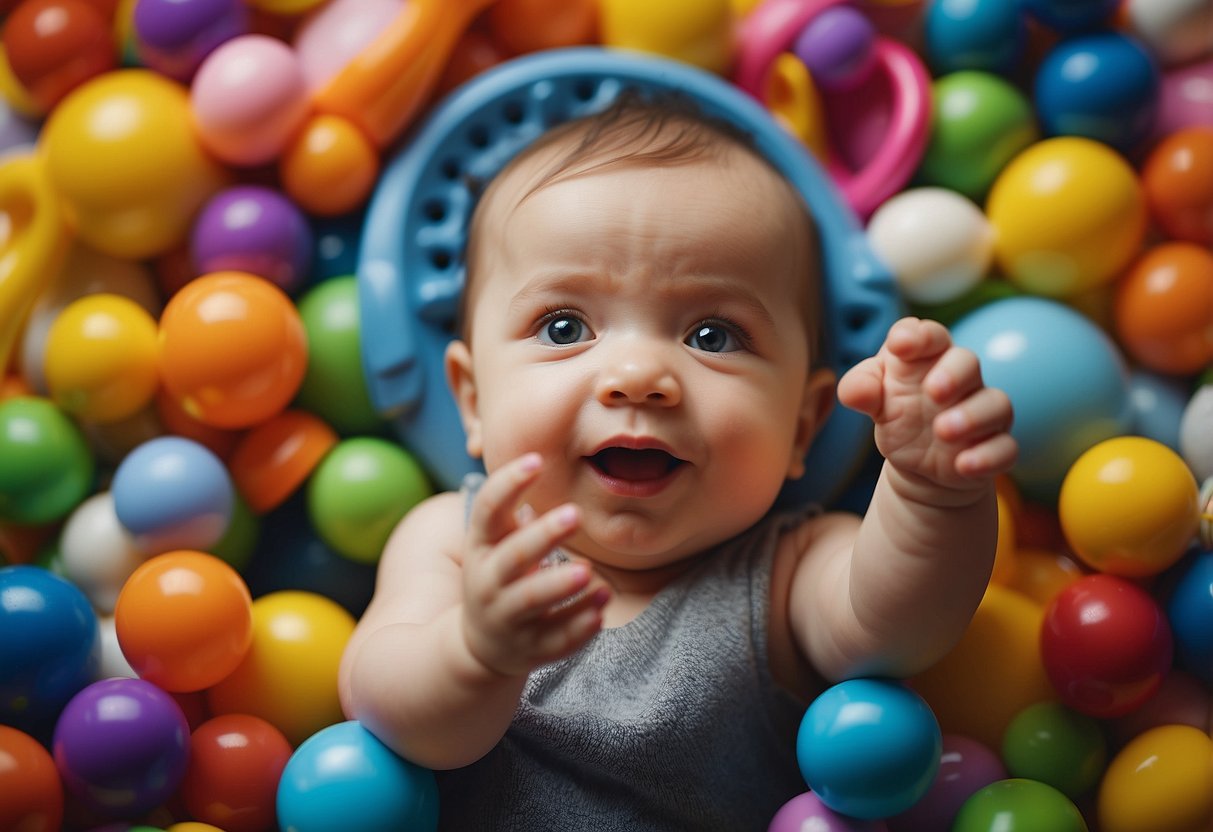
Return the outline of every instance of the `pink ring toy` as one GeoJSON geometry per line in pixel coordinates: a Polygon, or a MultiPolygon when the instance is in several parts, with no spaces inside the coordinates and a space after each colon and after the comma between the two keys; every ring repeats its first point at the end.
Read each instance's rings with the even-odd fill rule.
{"type": "MultiPolygon", "coordinates": [[[[913,51],[891,38],[878,36],[874,45],[874,67],[867,85],[884,84],[887,94],[885,131],[872,155],[856,170],[832,147],[826,169],[856,213],[866,219],[884,201],[906,185],[921,160],[929,138],[931,106],[930,76],[913,51]]],[[[763,102],[766,78],[777,55],[789,49],[798,34],[818,13],[848,0],[765,0],[739,26],[735,83],[751,96],[763,102]]],[[[824,97],[826,109],[859,106],[871,109],[870,97],[861,93],[824,97]]],[[[855,142],[858,137],[849,134],[838,137],[839,126],[831,123],[836,140],[855,142]]]]}

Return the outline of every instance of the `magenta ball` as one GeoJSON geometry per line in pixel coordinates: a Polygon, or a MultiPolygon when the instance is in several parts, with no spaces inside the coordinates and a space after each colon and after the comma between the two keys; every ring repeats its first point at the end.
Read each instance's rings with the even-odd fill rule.
{"type": "Polygon", "coordinates": [[[922,799],[907,811],[888,819],[890,832],[921,832],[925,830],[950,830],[954,818],[965,801],[981,788],[1008,777],[1007,771],[998,754],[978,741],[960,735],[944,735],[940,769],[934,781],[922,799]]]}
{"type": "Polygon", "coordinates": [[[248,7],[240,0],[137,0],[133,12],[133,26],[138,46],[139,58],[146,66],[179,81],[188,82],[205,57],[223,42],[250,30],[248,7]]]}
{"type": "Polygon", "coordinates": [[[53,756],[65,788],[90,810],[109,817],[131,817],[155,808],[175,793],[185,773],[189,756],[189,725],[182,711],[171,696],[147,681],[128,678],[113,678],[89,684],[67,703],[56,724],[53,741],[53,756]]]}
{"type": "Polygon", "coordinates": [[[772,820],[768,828],[768,832],[803,832],[807,829],[813,832],[887,832],[888,828],[882,820],[863,820],[840,815],[825,806],[813,792],[809,791],[795,797],[781,807],[772,820]]]}
{"type": "Polygon", "coordinates": [[[873,26],[862,13],[848,6],[834,6],[819,13],[804,28],[794,42],[793,51],[807,67],[816,85],[826,91],[844,90],[862,82],[874,64],[875,54],[873,48],[876,34],[873,26]]]}
{"type": "Polygon", "coordinates": [[[274,189],[251,185],[243,185],[230,188],[218,194],[205,205],[194,225],[191,240],[191,253],[197,274],[231,270],[252,273],[265,278],[289,293],[301,286],[309,273],[313,246],[312,231],[304,214],[292,201],[274,189]]]}

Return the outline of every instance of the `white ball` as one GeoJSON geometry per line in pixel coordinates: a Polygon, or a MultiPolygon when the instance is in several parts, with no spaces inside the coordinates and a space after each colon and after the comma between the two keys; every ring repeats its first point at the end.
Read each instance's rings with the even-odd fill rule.
{"type": "Polygon", "coordinates": [[[994,235],[993,227],[979,208],[965,196],[945,188],[926,187],[906,190],[885,201],[872,216],[867,227],[867,235],[871,247],[890,269],[904,297],[911,302],[926,304],[941,304],[958,298],[976,286],[986,275],[992,262],[994,235]]]}
{"type": "Polygon", "coordinates": [[[1199,482],[1213,477],[1213,385],[1204,385],[1197,390],[1186,406],[1180,424],[1180,453],[1199,482]]]}
{"type": "Polygon", "coordinates": [[[84,501],[72,512],[64,526],[59,540],[60,556],[64,575],[86,595],[100,615],[112,615],[119,594],[128,577],[147,559],[117,518],[111,493],[107,491],[95,494],[84,501]]]}
{"type": "Polygon", "coordinates": [[[1213,5],[1207,0],[1127,0],[1124,8],[1129,32],[1140,38],[1163,65],[1174,66],[1213,53],[1213,5]]]}
{"type": "Polygon", "coordinates": [[[100,639],[100,667],[97,675],[97,679],[103,679],[119,677],[128,678],[137,678],[137,674],[130,665],[122,652],[116,632],[116,624],[113,616],[103,616],[98,619],[100,639]]]}

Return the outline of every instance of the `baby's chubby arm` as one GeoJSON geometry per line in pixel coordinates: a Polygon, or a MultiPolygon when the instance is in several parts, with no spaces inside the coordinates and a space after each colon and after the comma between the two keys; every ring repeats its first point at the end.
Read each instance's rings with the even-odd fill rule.
{"type": "Polygon", "coordinates": [[[540,560],[576,530],[580,517],[573,506],[560,506],[538,517],[524,516],[517,510],[519,497],[540,471],[541,460],[531,453],[509,463],[487,478],[474,502],[465,533],[462,497],[442,494],[413,509],[393,535],[383,554],[375,595],[346,648],[338,680],[345,715],[358,720],[394,750],[419,765],[437,769],[460,767],[481,758],[502,738],[515,712],[529,671],[573,652],[601,627],[601,609],[607,600],[605,588],[585,592],[593,576],[584,564],[569,564],[539,569],[540,560]]]}
{"type": "Polygon", "coordinates": [[[997,537],[997,514],[994,479],[1013,465],[1018,449],[1010,434],[1012,407],[1004,392],[983,385],[976,355],[953,344],[946,328],[937,322],[907,318],[894,324],[878,354],[856,365],[838,384],[840,402],[874,419],[876,445],[886,459],[873,498],[861,524],[821,521],[823,527],[799,562],[793,578],[789,614],[794,635],[811,662],[830,680],[862,675],[905,677],[924,670],[944,655],[962,635],[983,594],[991,572],[997,537]]]}

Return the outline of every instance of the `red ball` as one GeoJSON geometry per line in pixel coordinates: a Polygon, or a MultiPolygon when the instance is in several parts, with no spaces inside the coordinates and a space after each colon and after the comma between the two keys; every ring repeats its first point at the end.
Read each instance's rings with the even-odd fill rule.
{"type": "Polygon", "coordinates": [[[97,7],[81,0],[25,0],[16,7],[3,26],[3,43],[14,77],[26,90],[33,101],[45,110],[50,110],[64,97],[83,82],[115,68],[118,62],[109,21],[97,7]]]}
{"type": "Polygon", "coordinates": [[[1113,575],[1096,574],[1082,577],[1060,591],[1047,608],[1041,632],[1041,654],[1046,673],[1064,703],[1075,710],[1097,718],[1118,718],[1134,711],[1156,692],[1172,663],[1173,646],[1170,628],[1164,612],[1150,595],[1135,584],[1113,575]]]}
{"type": "Polygon", "coordinates": [[[243,714],[226,714],[209,720],[198,727],[191,736],[189,764],[180,793],[187,810],[196,819],[230,832],[258,832],[276,828],[276,795],[282,772],[292,752],[291,745],[277,728],[259,717],[243,714]]]}
{"type": "Polygon", "coordinates": [[[64,793],[60,777],[51,754],[31,736],[7,725],[0,725],[0,830],[20,830],[24,832],[55,832],[60,828],[64,813],[64,793]]]}

